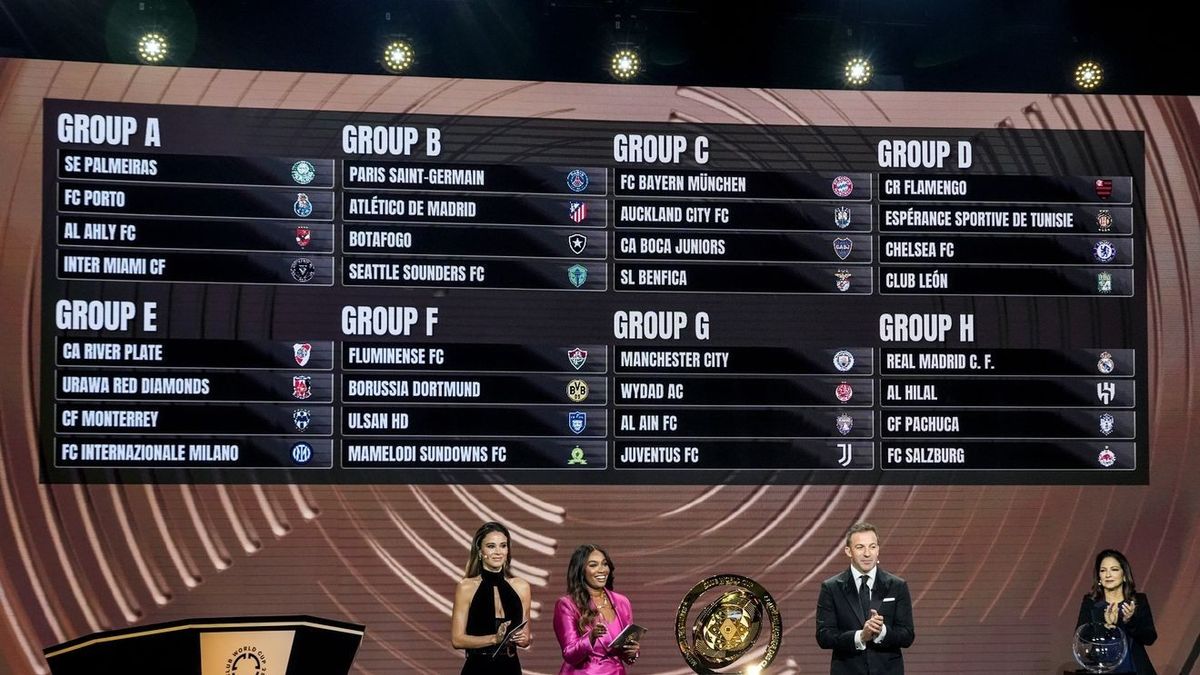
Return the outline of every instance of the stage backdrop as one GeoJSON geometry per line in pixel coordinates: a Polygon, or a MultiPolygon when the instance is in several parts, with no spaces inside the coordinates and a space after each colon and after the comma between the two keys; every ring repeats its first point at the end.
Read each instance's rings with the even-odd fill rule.
{"type": "MultiPolygon", "coordinates": [[[[911,673],[1055,673],[1071,665],[1069,643],[1096,551],[1110,546],[1125,551],[1154,609],[1160,640],[1148,651],[1161,673],[1179,672],[1196,659],[1200,494],[1191,483],[1200,466],[1200,324],[1197,319],[1200,289],[1200,128],[1195,99],[1178,97],[969,94],[652,87],[213,70],[0,59],[0,340],[9,354],[0,364],[0,673],[46,673],[42,647],[96,631],[188,617],[308,613],[367,625],[355,673],[452,673],[462,658],[449,644],[449,610],[472,532],[484,520],[500,520],[512,528],[515,568],[534,588],[534,647],[521,655],[527,673],[556,673],[560,660],[549,619],[571,551],[582,542],[603,544],[616,562],[616,587],[633,601],[636,621],[649,627],[637,673],[686,673],[673,639],[675,608],[693,583],[715,573],[752,576],[775,596],[783,615],[783,645],[772,673],[824,672],[830,656],[815,646],[814,613],[819,583],[846,568],[842,537],[848,524],[868,519],[881,529],[881,566],[906,578],[912,591],[917,638],[905,657],[911,673]],[[591,480],[553,470],[543,482],[529,471],[508,482],[502,468],[465,481],[460,471],[406,474],[383,468],[329,485],[291,473],[253,473],[214,483],[213,472],[52,471],[54,430],[45,427],[56,381],[43,290],[47,213],[57,202],[46,181],[45,106],[84,102],[290,111],[359,114],[375,119],[429,119],[580,120],[633,133],[673,122],[692,137],[706,129],[787,127],[878,139],[881,129],[963,129],[960,139],[1041,130],[1129,131],[1145,135],[1105,136],[1144,144],[1144,165],[1132,167],[1132,235],[1144,238],[1144,255],[1124,289],[1140,299],[1119,312],[1144,312],[1146,326],[1127,326],[1126,348],[1146,336],[1135,442],[1140,453],[1118,458],[1134,478],[1059,473],[1043,481],[1028,474],[912,474],[911,480],[882,469],[886,433],[877,425],[846,461],[866,472],[760,470],[752,482],[720,470],[677,481],[662,474],[625,481],[617,471],[616,390],[598,415],[610,425],[607,435],[571,442],[608,467],[591,480]]],[[[1094,303],[1095,315],[1020,316],[994,311],[978,320],[994,333],[1013,321],[1034,333],[1041,321],[1079,323],[1084,339],[1056,336],[1054,349],[1093,349],[1093,327],[1105,325],[1109,298],[1094,303]]],[[[146,292],[173,307],[172,323],[189,321],[177,297],[238,292],[182,283],[168,291],[146,292]]],[[[377,304],[430,304],[441,292],[373,289],[363,292],[377,304]]],[[[609,331],[586,312],[546,293],[533,301],[558,306],[564,323],[582,315],[588,330],[609,331]]],[[[879,315],[855,316],[853,301],[827,310],[844,311],[847,332],[875,331],[879,315]]],[[[250,288],[238,317],[280,314],[250,288]]],[[[856,426],[881,418],[879,379],[863,384],[876,398],[856,426]]],[[[309,449],[339,467],[346,447],[340,442],[309,449]]],[[[129,283],[113,283],[94,298],[138,298],[129,283]]],[[[294,340],[268,330],[234,334],[193,337],[294,340]]],[[[672,301],[639,296],[627,309],[671,309],[672,301]]],[[[1026,174],[1072,160],[1027,156],[1026,174]]],[[[1022,413],[990,410],[1003,427],[1022,428],[1022,413]]],[[[448,293],[449,324],[470,312],[448,293]]],[[[283,325],[304,325],[306,308],[292,306],[283,325]]],[[[594,392],[612,388],[608,376],[589,380],[594,392]]],[[[607,262],[593,266],[592,283],[611,272],[607,262]]],[[[747,307],[769,313],[771,305],[756,295],[747,307]]],[[[877,161],[869,154],[845,159],[849,167],[877,161]]],[[[796,159],[798,171],[830,170],[796,159]]],[[[616,245],[606,230],[592,244],[616,245]]],[[[296,121],[297,145],[309,117],[296,121]]],[[[324,270],[331,285],[344,270],[324,270]]],[[[866,177],[873,196],[883,189],[866,177]]]]}

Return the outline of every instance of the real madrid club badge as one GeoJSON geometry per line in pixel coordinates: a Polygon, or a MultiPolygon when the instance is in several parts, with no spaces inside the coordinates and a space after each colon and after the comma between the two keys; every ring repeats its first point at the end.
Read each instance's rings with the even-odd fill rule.
{"type": "Polygon", "coordinates": [[[1114,244],[1107,240],[1099,240],[1093,247],[1093,255],[1096,261],[1103,263],[1108,263],[1115,259],[1117,254],[1117,250],[1114,244]]]}
{"type": "Polygon", "coordinates": [[[1097,291],[1101,294],[1109,294],[1113,291],[1112,278],[1112,274],[1108,272],[1101,272],[1097,274],[1097,291]]]}
{"type": "Polygon", "coordinates": [[[291,170],[291,176],[296,184],[306,185],[312,182],[316,176],[315,166],[310,162],[303,160],[293,163],[291,170]]]}
{"type": "Polygon", "coordinates": [[[1115,362],[1110,352],[1104,351],[1100,355],[1097,366],[1099,372],[1106,375],[1112,373],[1115,368],[1115,362]]]}
{"type": "Polygon", "coordinates": [[[574,169],[568,173],[566,179],[567,187],[573,192],[579,193],[585,191],[589,184],[589,178],[587,172],[581,169],[574,169]]]}
{"type": "Polygon", "coordinates": [[[308,217],[313,212],[313,206],[306,193],[297,193],[297,198],[293,207],[295,214],[300,217],[308,217]]]}

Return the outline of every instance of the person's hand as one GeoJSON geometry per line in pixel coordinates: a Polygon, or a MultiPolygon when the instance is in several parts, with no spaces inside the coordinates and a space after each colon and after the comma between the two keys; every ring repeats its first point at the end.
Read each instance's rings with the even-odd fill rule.
{"type": "Polygon", "coordinates": [[[1136,602],[1132,600],[1120,604],[1120,611],[1122,622],[1129,622],[1133,615],[1136,609],[1136,602]]]}
{"type": "Polygon", "coordinates": [[[1115,603],[1109,603],[1106,607],[1104,613],[1104,621],[1106,626],[1110,628],[1117,626],[1119,611],[1119,604],[1115,603]]]}
{"type": "Polygon", "coordinates": [[[607,633],[607,628],[603,621],[597,620],[593,625],[591,630],[589,633],[589,638],[593,644],[596,640],[607,633]]]}
{"type": "Polygon", "coordinates": [[[493,645],[499,645],[503,640],[506,634],[511,621],[505,621],[500,624],[494,637],[493,645]]]}
{"type": "Polygon", "coordinates": [[[863,642],[869,642],[875,639],[882,632],[884,623],[883,618],[876,610],[872,609],[869,616],[862,629],[862,638],[863,642]]]}
{"type": "Polygon", "coordinates": [[[622,657],[625,662],[631,664],[635,662],[639,656],[640,646],[638,642],[630,640],[626,643],[622,649],[623,653],[622,657]]]}
{"type": "Polygon", "coordinates": [[[528,648],[531,643],[531,638],[530,627],[527,625],[515,633],[514,634],[512,640],[515,645],[521,648],[528,648]]]}

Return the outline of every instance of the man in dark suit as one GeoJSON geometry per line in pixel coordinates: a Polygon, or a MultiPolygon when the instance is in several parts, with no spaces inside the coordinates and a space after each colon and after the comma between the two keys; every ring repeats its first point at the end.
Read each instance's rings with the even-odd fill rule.
{"type": "Polygon", "coordinates": [[[847,531],[844,553],[851,560],[849,569],[823,582],[820,591],[816,616],[816,637],[820,648],[832,650],[830,675],[899,675],[904,673],[902,649],[910,646],[915,638],[910,594],[905,580],[878,568],[879,543],[876,529],[871,524],[859,522],[847,531]]]}

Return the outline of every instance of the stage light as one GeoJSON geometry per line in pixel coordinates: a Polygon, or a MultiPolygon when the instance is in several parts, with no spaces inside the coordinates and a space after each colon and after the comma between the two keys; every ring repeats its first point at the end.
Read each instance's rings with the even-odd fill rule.
{"type": "Polygon", "coordinates": [[[407,42],[400,40],[389,43],[383,53],[383,64],[388,71],[395,73],[401,73],[407,70],[412,64],[414,60],[414,52],[412,46],[407,42]]]}
{"type": "Polygon", "coordinates": [[[1074,73],[1074,82],[1076,87],[1083,91],[1091,91],[1097,89],[1103,81],[1103,70],[1100,64],[1094,61],[1088,60],[1079,64],[1074,73]]]}
{"type": "Polygon", "coordinates": [[[158,64],[167,58],[169,45],[165,36],[159,33],[152,32],[144,35],[138,40],[137,47],[137,54],[140,61],[147,64],[158,64]]]}
{"type": "Polygon", "coordinates": [[[872,77],[872,68],[871,64],[866,58],[856,57],[847,62],[844,71],[844,77],[845,81],[848,85],[857,87],[866,85],[872,77]]]}
{"type": "Polygon", "coordinates": [[[637,76],[640,71],[640,58],[636,51],[629,49],[620,49],[613,54],[610,66],[610,71],[613,77],[618,80],[625,81],[629,80],[637,76]]]}

